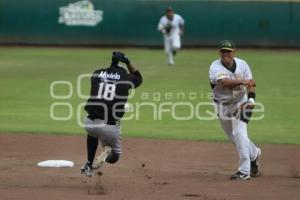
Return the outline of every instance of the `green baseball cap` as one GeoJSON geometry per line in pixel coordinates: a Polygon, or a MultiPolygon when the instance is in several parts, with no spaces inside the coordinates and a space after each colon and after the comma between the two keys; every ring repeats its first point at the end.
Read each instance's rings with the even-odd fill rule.
{"type": "Polygon", "coordinates": [[[222,40],[219,44],[219,50],[225,50],[234,51],[235,47],[234,43],[232,41],[228,40],[222,40]]]}
{"type": "Polygon", "coordinates": [[[168,6],[166,10],[167,12],[172,11],[173,11],[173,8],[170,6],[168,6]]]}

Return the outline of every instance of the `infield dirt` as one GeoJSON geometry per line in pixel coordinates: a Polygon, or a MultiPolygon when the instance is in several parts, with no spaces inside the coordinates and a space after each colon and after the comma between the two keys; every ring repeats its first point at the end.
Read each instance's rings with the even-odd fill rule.
{"type": "Polygon", "coordinates": [[[100,173],[91,178],[87,178],[81,174],[79,168],[85,161],[85,136],[61,136],[18,134],[0,134],[0,199],[20,199],[24,200],[35,199],[53,199],[58,200],[62,199],[83,200],[92,199],[123,200],[144,200],[148,199],[155,200],[199,199],[204,200],[248,200],[261,199],[280,200],[284,199],[295,200],[300,199],[300,145],[260,145],[262,152],[261,162],[264,176],[253,178],[249,181],[230,181],[229,176],[235,171],[237,164],[237,155],[233,145],[229,143],[220,143],[162,140],[132,138],[123,140],[123,153],[120,161],[114,165],[105,165],[102,169],[102,176],[100,173]],[[37,168],[37,162],[51,159],[63,159],[75,161],[75,168],[37,168]]]}

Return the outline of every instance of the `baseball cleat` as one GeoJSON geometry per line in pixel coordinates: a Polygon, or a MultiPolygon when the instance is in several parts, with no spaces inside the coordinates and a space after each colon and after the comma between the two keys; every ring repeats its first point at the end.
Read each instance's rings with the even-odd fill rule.
{"type": "Polygon", "coordinates": [[[93,169],[98,169],[103,166],[103,165],[106,161],[106,158],[111,154],[112,148],[108,146],[105,146],[100,156],[95,159],[97,160],[95,160],[93,165],[93,169]]]}
{"type": "Polygon", "coordinates": [[[174,65],[174,61],[170,62],[168,62],[169,67],[170,66],[173,66],[174,65]]]}
{"type": "Polygon", "coordinates": [[[235,173],[236,174],[231,175],[230,179],[233,180],[250,180],[250,176],[249,175],[239,171],[235,173]]]}
{"type": "Polygon", "coordinates": [[[251,161],[251,169],[250,171],[251,177],[258,177],[260,175],[259,164],[258,160],[261,154],[261,150],[262,149],[258,148],[258,154],[255,160],[253,161],[251,161]]]}
{"type": "Polygon", "coordinates": [[[94,174],[93,170],[92,169],[92,168],[89,163],[86,163],[85,165],[81,167],[81,173],[86,175],[88,177],[92,177],[94,174]]]}

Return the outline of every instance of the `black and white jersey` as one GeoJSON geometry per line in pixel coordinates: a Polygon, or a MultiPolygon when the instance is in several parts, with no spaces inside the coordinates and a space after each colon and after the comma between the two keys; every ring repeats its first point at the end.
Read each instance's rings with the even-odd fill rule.
{"type": "Polygon", "coordinates": [[[102,119],[108,122],[114,122],[120,120],[123,116],[125,112],[124,106],[127,101],[130,89],[136,88],[140,86],[142,82],[142,77],[139,71],[135,71],[134,73],[128,73],[125,69],[121,67],[116,65],[108,68],[96,70],[93,74],[91,78],[91,84],[90,97],[87,102],[85,108],[90,118],[102,119]]]}

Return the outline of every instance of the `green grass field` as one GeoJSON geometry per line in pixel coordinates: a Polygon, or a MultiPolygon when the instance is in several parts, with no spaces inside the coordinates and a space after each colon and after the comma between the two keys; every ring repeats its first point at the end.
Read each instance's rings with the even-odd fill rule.
{"type": "MultiPolygon", "coordinates": [[[[78,97],[76,83],[77,77],[81,74],[93,72],[96,68],[104,67],[110,64],[111,49],[31,48],[0,48],[0,132],[59,134],[84,134],[85,130],[76,124],[76,110],[78,105],[86,100],[78,97]],[[55,102],[70,103],[75,113],[69,121],[55,121],[50,118],[50,105],[55,102]],[[68,81],[72,83],[74,92],[71,98],[58,100],[50,97],[50,86],[52,82],[58,80],[68,81]]],[[[249,135],[255,142],[264,143],[277,143],[300,144],[299,104],[300,92],[298,88],[300,84],[300,72],[299,61],[300,51],[248,50],[240,50],[236,56],[246,59],[251,66],[257,83],[257,100],[265,105],[265,116],[262,120],[251,122],[249,126],[249,135]]],[[[176,66],[170,67],[166,65],[164,52],[160,50],[134,49],[123,49],[144,75],[144,84],[135,93],[134,98],[130,99],[130,103],[153,102],[157,105],[167,100],[163,97],[165,92],[175,96],[168,102],[191,102],[195,105],[200,102],[207,101],[207,95],[210,91],[208,76],[208,69],[210,64],[218,55],[216,50],[182,50],[176,58],[176,66]],[[187,96],[191,92],[197,92],[197,98],[190,100],[187,96]],[[176,99],[176,92],[185,93],[185,99],[182,95],[176,99]],[[162,96],[160,100],[156,99],[158,94],[162,96]]],[[[217,120],[209,121],[199,120],[195,117],[185,121],[177,121],[172,118],[170,113],[164,112],[161,120],[153,120],[153,109],[149,106],[143,106],[139,113],[139,119],[126,120],[122,122],[122,131],[124,136],[155,138],[164,138],[196,140],[223,141],[227,139],[218,124],[217,120]]],[[[68,116],[68,110],[62,107],[55,109],[55,116],[68,116]]],[[[178,107],[175,113],[179,116],[185,116],[189,113],[187,107],[178,107]]],[[[59,86],[54,89],[56,94],[64,95],[68,93],[66,87],[59,86]]],[[[89,80],[85,78],[82,85],[84,94],[88,94],[89,88],[89,80]]],[[[206,109],[211,110],[211,106],[200,110],[201,115],[205,113],[206,109]]],[[[165,106],[166,110],[172,106],[165,106]]]]}

